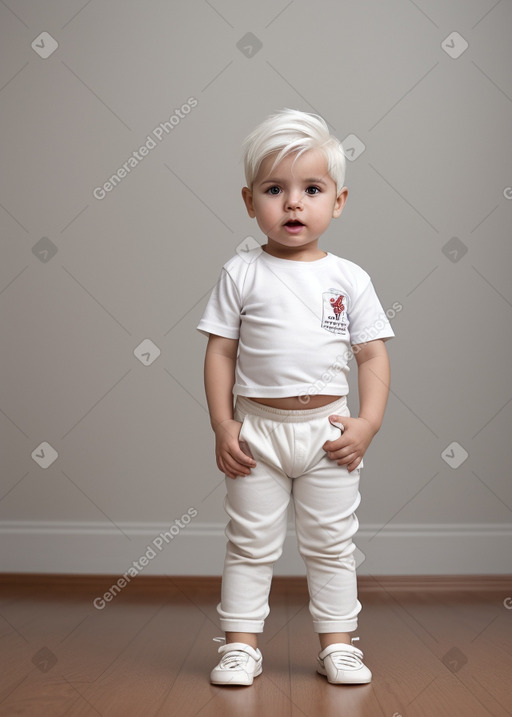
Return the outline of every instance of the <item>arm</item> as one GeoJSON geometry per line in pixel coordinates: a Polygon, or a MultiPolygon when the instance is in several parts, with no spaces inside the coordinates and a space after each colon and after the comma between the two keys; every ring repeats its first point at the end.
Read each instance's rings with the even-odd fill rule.
{"type": "Polygon", "coordinates": [[[358,382],[360,409],[358,418],[332,416],[328,418],[342,423],[345,429],[341,437],[334,441],[327,441],[324,445],[324,449],[332,460],[337,460],[338,465],[346,465],[349,472],[358,467],[371,441],[381,426],[389,393],[390,371],[388,355],[384,340],[378,339],[353,347],[358,367],[358,382]]]}
{"type": "Polygon", "coordinates": [[[216,459],[218,468],[229,477],[235,478],[239,475],[246,475],[250,473],[250,466],[255,466],[255,461],[241,450],[238,440],[241,427],[241,423],[233,419],[233,399],[232,392],[235,379],[235,368],[238,345],[238,340],[210,334],[205,356],[204,375],[206,395],[210,417],[210,421],[215,434],[216,444],[216,459]]]}
{"type": "Polygon", "coordinates": [[[389,392],[390,378],[390,364],[384,340],[378,339],[359,346],[353,348],[358,366],[359,417],[368,421],[373,431],[372,438],[380,429],[383,419],[389,392]]]}

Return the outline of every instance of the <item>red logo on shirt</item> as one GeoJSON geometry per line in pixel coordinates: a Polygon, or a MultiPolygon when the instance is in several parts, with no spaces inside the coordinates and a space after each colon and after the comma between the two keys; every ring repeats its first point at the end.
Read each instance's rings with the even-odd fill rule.
{"type": "Polygon", "coordinates": [[[342,302],[343,302],[344,295],[339,295],[337,298],[331,297],[330,302],[331,305],[337,320],[339,320],[341,314],[345,308],[342,302]]]}

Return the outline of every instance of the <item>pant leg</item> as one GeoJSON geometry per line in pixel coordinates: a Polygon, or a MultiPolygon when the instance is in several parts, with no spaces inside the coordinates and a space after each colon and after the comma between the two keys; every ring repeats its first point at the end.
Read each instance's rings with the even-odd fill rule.
{"type": "Polygon", "coordinates": [[[269,444],[279,447],[279,424],[249,414],[245,416],[235,408],[235,420],[244,420],[239,438],[246,441],[257,464],[248,476],[226,479],[225,509],[230,518],[226,530],[227,542],[222,582],[221,601],[217,607],[222,630],[232,632],[262,632],[265,620],[269,613],[268,601],[274,564],[281,555],[287,529],[288,517],[287,510],[291,495],[291,481],[280,467],[277,453],[269,448],[269,444]]]}
{"type": "MultiPolygon", "coordinates": [[[[309,606],[315,632],[350,632],[357,629],[357,616],[362,607],[357,597],[357,584],[353,537],[359,526],[355,511],[360,502],[359,485],[359,468],[349,473],[345,467],[328,458],[322,446],[326,440],[333,440],[339,437],[340,431],[325,418],[311,421],[309,439],[311,443],[310,462],[302,475],[294,479],[292,490],[295,510],[295,524],[300,554],[306,563],[310,602],[309,606]]],[[[348,407],[345,415],[349,415],[348,407]]]]}

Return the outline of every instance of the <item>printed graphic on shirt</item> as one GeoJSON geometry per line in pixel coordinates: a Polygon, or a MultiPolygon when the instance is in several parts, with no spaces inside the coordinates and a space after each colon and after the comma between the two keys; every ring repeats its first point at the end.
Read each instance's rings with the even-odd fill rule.
{"type": "Polygon", "coordinates": [[[323,305],[322,312],[322,327],[330,332],[338,334],[347,334],[346,307],[344,303],[345,296],[338,290],[332,288],[322,294],[322,301],[323,305]]]}

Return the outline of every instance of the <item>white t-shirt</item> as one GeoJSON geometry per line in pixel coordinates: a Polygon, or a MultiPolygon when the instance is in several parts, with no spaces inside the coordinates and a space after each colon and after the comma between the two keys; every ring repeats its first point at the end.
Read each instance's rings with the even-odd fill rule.
{"type": "Polygon", "coordinates": [[[387,339],[395,336],[368,274],[357,264],[329,253],[321,259],[309,262],[276,258],[257,247],[233,257],[224,265],[197,328],[200,332],[239,340],[233,393],[246,397],[272,398],[320,394],[344,396],[348,394],[349,360],[354,360],[350,345],[361,344],[374,339],[387,339]]]}

